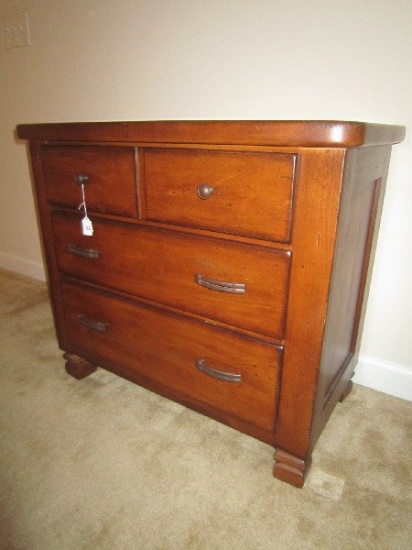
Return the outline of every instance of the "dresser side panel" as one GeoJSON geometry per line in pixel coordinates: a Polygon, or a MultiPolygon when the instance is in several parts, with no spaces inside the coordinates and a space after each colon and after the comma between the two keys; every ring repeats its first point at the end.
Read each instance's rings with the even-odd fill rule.
{"type": "Polygon", "coordinates": [[[335,245],[345,149],[304,149],[299,153],[295,202],[295,218],[292,241],[292,263],[289,300],[279,412],[276,436],[276,446],[284,451],[305,460],[309,453],[315,399],[318,381],[335,245]]]}
{"type": "Polygon", "coordinates": [[[370,260],[380,218],[387,172],[390,155],[390,147],[382,146],[349,150],[346,157],[344,182],[343,186],[332,277],[317,399],[312,447],[316,441],[351,377],[357,362],[359,342],[359,329],[366,301],[370,260]]]}
{"type": "Polygon", "coordinates": [[[58,271],[56,261],[55,249],[51,219],[51,210],[46,198],[45,189],[41,159],[41,143],[35,141],[29,142],[29,151],[31,162],[32,179],[34,189],[36,210],[40,232],[43,257],[46,265],[46,274],[53,315],[57,338],[61,348],[65,349],[67,342],[64,327],[64,321],[58,271]]]}

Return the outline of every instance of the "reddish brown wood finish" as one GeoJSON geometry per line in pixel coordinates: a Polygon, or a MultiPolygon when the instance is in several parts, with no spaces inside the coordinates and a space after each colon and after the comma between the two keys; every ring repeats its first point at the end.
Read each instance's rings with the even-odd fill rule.
{"type": "Polygon", "coordinates": [[[65,353],[63,358],[67,360],[66,361],[65,368],[67,373],[79,380],[80,380],[88,376],[97,370],[96,366],[85,359],[72,353],[65,353]]]}
{"type": "Polygon", "coordinates": [[[59,345],[66,353],[68,372],[79,379],[92,372],[97,364],[275,446],[274,476],[301,488],[308,470],[314,445],[337,402],[348,394],[357,357],[370,270],[392,143],[403,140],[404,128],[351,122],[219,122],[90,123],[19,126],[18,136],[30,140],[32,166],[59,345]],[[85,186],[95,232],[92,238],[81,235],[74,174],[88,171],[99,184],[85,186]]]}
{"type": "Polygon", "coordinates": [[[161,149],[147,149],[143,152],[141,162],[146,192],[146,215],[149,220],[172,223],[173,224],[212,230],[222,233],[230,233],[287,243],[290,239],[292,216],[293,182],[295,155],[288,155],[198,150],[161,149]],[[199,197],[198,187],[205,184],[210,185],[211,195],[203,199],[199,197]]]}
{"type": "Polygon", "coordinates": [[[366,145],[390,144],[401,142],[405,135],[405,127],[349,121],[159,121],[151,122],[109,122],[34,124],[25,124],[17,127],[17,136],[22,139],[45,141],[109,142],[150,143],[158,144],[165,143],[230,145],[234,144],[285,147],[356,147],[366,145]]]}
{"type": "Polygon", "coordinates": [[[216,328],[179,316],[159,311],[154,308],[119,299],[76,285],[64,283],[62,287],[65,322],[70,348],[78,351],[98,364],[111,366],[120,363],[123,367],[186,397],[240,418],[270,433],[274,430],[279,369],[281,353],[278,347],[216,328]],[[216,371],[241,375],[241,383],[232,383],[219,380],[198,370],[194,363],[201,358],[216,371]],[[103,330],[89,329],[79,322],[78,315],[84,315],[86,320],[92,326],[99,322],[105,326],[103,330]]]}
{"type": "Polygon", "coordinates": [[[94,219],[94,236],[90,237],[81,235],[80,217],[57,213],[53,217],[53,227],[58,268],[64,274],[128,293],[144,299],[177,308],[181,310],[279,339],[283,338],[290,259],[288,252],[237,243],[227,243],[221,240],[131,225],[126,225],[94,219]],[[206,288],[195,283],[195,276],[200,274],[215,281],[244,284],[244,293],[232,293],[206,288]],[[96,258],[80,257],[70,252],[69,246],[74,244],[81,253],[92,250],[100,255],[96,258]]]}
{"type": "Polygon", "coordinates": [[[103,212],[133,217],[137,216],[135,161],[135,153],[133,148],[127,148],[50,146],[41,148],[42,166],[47,200],[52,204],[77,208],[82,202],[81,186],[75,181],[77,177],[87,176],[85,189],[87,208],[90,212],[103,212]]]}
{"type": "Polygon", "coordinates": [[[357,362],[359,343],[358,335],[362,319],[363,306],[368,289],[367,285],[369,264],[373,253],[374,241],[377,235],[376,224],[380,216],[383,198],[383,178],[387,176],[390,154],[390,146],[379,146],[373,149],[367,148],[350,150],[346,152],[344,178],[342,185],[333,270],[330,287],[327,323],[326,322],[319,382],[311,443],[312,449],[337,402],[350,391],[352,375],[357,362]]]}
{"type": "Polygon", "coordinates": [[[313,420],[313,394],[316,390],[318,380],[327,310],[334,249],[342,178],[342,168],[345,152],[339,149],[302,150],[299,162],[293,243],[293,266],[291,275],[284,368],[282,374],[282,390],[277,435],[278,444],[281,449],[302,459],[308,456],[310,437],[313,420]]]}
{"type": "Polygon", "coordinates": [[[303,487],[306,475],[311,463],[311,460],[303,460],[296,457],[277,448],[274,455],[275,463],[273,471],[273,475],[277,478],[299,488],[303,487]]]}

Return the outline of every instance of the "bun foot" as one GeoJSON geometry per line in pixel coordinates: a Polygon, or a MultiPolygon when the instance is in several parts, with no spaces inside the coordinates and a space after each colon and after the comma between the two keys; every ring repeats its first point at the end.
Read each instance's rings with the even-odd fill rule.
{"type": "Polygon", "coordinates": [[[273,475],[278,479],[286,482],[294,486],[299,488],[303,487],[306,475],[311,463],[311,459],[305,461],[294,456],[282,450],[276,450],[274,456],[276,462],[275,463],[273,471],[273,475]]]}
{"type": "Polygon", "coordinates": [[[86,360],[81,357],[71,353],[65,353],[63,356],[66,361],[65,368],[66,372],[75,378],[80,380],[88,376],[97,370],[97,366],[93,364],[86,360]]]}

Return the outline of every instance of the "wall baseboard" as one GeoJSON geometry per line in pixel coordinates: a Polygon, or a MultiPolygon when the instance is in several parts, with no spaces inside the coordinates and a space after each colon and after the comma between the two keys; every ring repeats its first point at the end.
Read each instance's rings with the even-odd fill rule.
{"type": "Polygon", "coordinates": [[[39,263],[24,259],[24,258],[14,256],[4,253],[0,252],[0,268],[10,271],[18,273],[38,280],[45,281],[46,279],[45,269],[44,268],[43,263],[39,263]]]}
{"type": "Polygon", "coordinates": [[[353,379],[354,383],[362,385],[393,396],[412,401],[412,368],[403,365],[397,364],[364,354],[360,354],[353,379]]]}

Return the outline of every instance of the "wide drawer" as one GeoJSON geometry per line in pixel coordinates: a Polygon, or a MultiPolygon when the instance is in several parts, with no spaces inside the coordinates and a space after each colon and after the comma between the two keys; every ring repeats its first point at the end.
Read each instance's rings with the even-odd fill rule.
{"type": "Polygon", "coordinates": [[[208,237],[109,221],[94,219],[94,237],[85,237],[80,232],[80,218],[64,213],[55,213],[52,217],[58,269],[71,276],[132,294],[154,302],[163,304],[244,329],[273,337],[283,338],[290,257],[287,252],[251,245],[229,242],[208,237]]]}
{"type": "Polygon", "coordinates": [[[293,186],[295,155],[267,153],[172,149],[145,149],[141,154],[141,163],[146,194],[146,219],[228,233],[248,236],[282,242],[289,242],[291,234],[293,186]]]}
{"type": "Polygon", "coordinates": [[[41,158],[46,197],[49,203],[77,208],[83,201],[80,182],[85,181],[84,187],[87,208],[90,213],[94,211],[132,217],[137,217],[137,196],[136,183],[135,152],[134,148],[79,146],[43,146],[41,153],[41,158]]]}
{"type": "Polygon", "coordinates": [[[190,320],[179,316],[125,301],[72,284],[61,284],[65,321],[64,330],[72,351],[90,359],[101,365],[125,373],[138,374],[152,383],[172,391],[192,402],[216,409],[224,413],[244,420],[266,431],[273,432],[275,425],[277,392],[280,366],[280,350],[276,347],[257,340],[236,335],[228,331],[210,327],[206,323],[190,320]]]}

